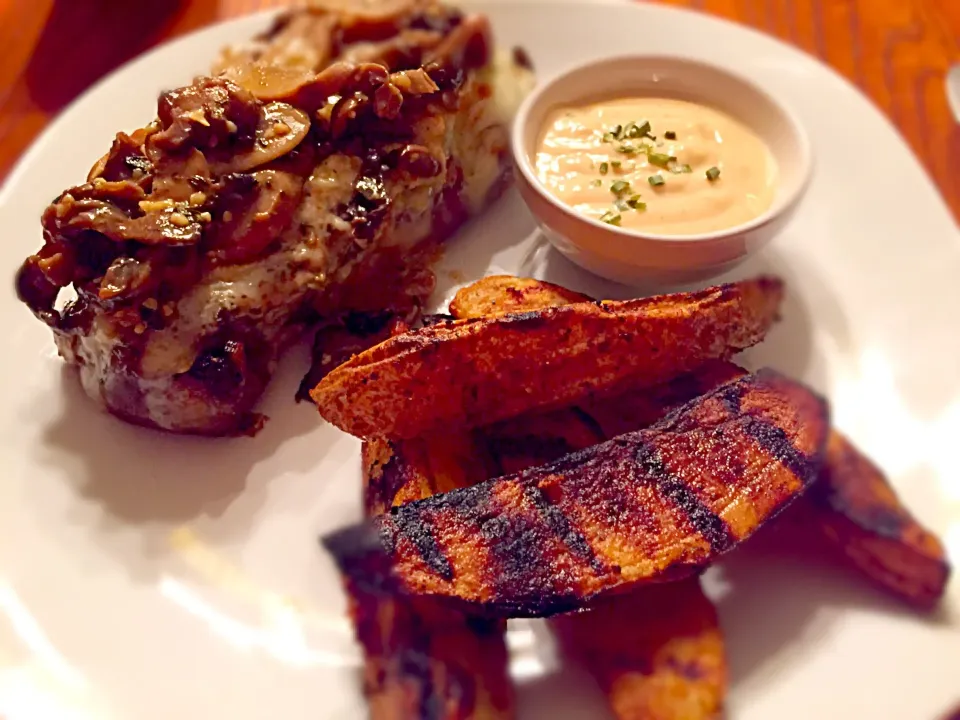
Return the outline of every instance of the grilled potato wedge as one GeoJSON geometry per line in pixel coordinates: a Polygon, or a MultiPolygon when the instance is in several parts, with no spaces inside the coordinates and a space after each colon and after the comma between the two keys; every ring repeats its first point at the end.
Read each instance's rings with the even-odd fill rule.
{"type": "Polygon", "coordinates": [[[494,619],[469,617],[434,599],[406,596],[393,580],[381,554],[358,555],[354,554],[341,563],[357,638],[365,650],[364,691],[368,701],[371,720],[420,720],[425,717],[440,720],[509,720],[514,717],[514,691],[508,672],[508,657],[504,637],[504,622],[494,619]]]}
{"type": "MultiPolygon", "coordinates": [[[[869,578],[919,609],[931,609],[943,595],[950,571],[940,540],[921,526],[901,503],[880,469],[835,431],[829,438],[825,465],[817,482],[802,501],[818,526],[835,547],[869,578]]],[[[647,390],[626,387],[622,392],[580,403],[573,409],[512,420],[487,429],[502,472],[514,472],[551,461],[561,454],[588,447],[592,436],[607,438],[647,427],[686,401],[746,372],[731,363],[715,362],[663,385],[647,390]]],[[[499,301],[495,290],[507,294],[511,284],[505,279],[487,285],[484,292],[470,293],[471,285],[462,292],[475,300],[462,306],[471,314],[456,317],[482,316],[486,312],[495,312],[499,301]]],[[[520,279],[515,291],[538,297],[551,297],[553,287],[544,282],[542,292],[537,291],[537,281],[520,279]]],[[[570,302],[557,295],[559,303],[570,302]]]]}
{"type": "Polygon", "coordinates": [[[579,608],[597,596],[645,582],[676,579],[701,569],[751,534],[805,489],[819,470],[827,433],[828,410],[824,401],[803,386],[767,371],[731,382],[690,403],[647,430],[624,435],[539,468],[499,478],[398,507],[375,519],[376,531],[364,526],[349,528],[324,539],[333,554],[367,553],[379,546],[388,555],[399,583],[412,593],[456,598],[488,613],[503,616],[544,616],[579,608]]]}
{"type": "Polygon", "coordinates": [[[392,507],[478,483],[499,474],[497,466],[482,449],[485,444],[485,439],[470,431],[437,434],[422,438],[394,443],[381,438],[372,438],[363,442],[364,482],[364,501],[371,515],[380,515],[392,507]]]}
{"type": "MultiPolygon", "coordinates": [[[[642,588],[633,593],[611,598],[585,612],[554,617],[555,629],[573,658],[582,660],[607,696],[612,709],[618,720],[710,720],[722,706],[726,688],[726,666],[721,633],[717,625],[716,613],[696,578],[642,588]]],[[[402,441],[375,439],[364,442],[364,472],[368,494],[388,510],[392,498],[427,497],[439,488],[466,487],[483,479],[476,477],[494,464],[503,472],[518,472],[604,440],[598,424],[580,408],[547,413],[483,430],[486,442],[475,432],[468,437],[402,441]]],[[[693,374],[640,396],[644,416],[634,422],[651,424],[687,401],[744,372],[732,364],[717,361],[693,374]]],[[[499,677],[494,662],[487,659],[486,664],[471,663],[482,678],[499,677]]],[[[621,421],[613,399],[596,405],[621,421]]],[[[474,643],[492,643],[485,631],[474,643]]],[[[439,618],[452,612],[441,605],[439,618]]],[[[394,707],[403,698],[393,696],[394,707]]]]}
{"type": "Polygon", "coordinates": [[[533,413],[491,425],[475,433],[480,435],[494,458],[499,474],[512,473],[554,461],[565,454],[584,449],[617,436],[646,428],[699,396],[707,394],[721,385],[748,374],[745,370],[728,361],[714,360],[705,363],[693,371],[651,388],[643,387],[642,380],[634,386],[623,387],[616,394],[589,397],[571,408],[533,413]]]}
{"type": "MultiPolygon", "coordinates": [[[[434,599],[407,595],[392,578],[383,555],[354,555],[336,557],[343,575],[357,638],[364,651],[364,691],[369,704],[371,720],[511,720],[514,716],[514,693],[508,670],[508,656],[504,638],[505,624],[501,620],[468,616],[434,599]]],[[[470,463],[471,437],[465,436],[459,440],[453,436],[445,442],[408,442],[401,457],[387,440],[375,439],[363,443],[364,508],[369,517],[385,512],[396,503],[418,499],[488,478],[485,468],[470,463]]]]}
{"type": "Polygon", "coordinates": [[[861,453],[841,434],[833,432],[827,446],[827,460],[819,479],[806,497],[824,534],[852,564],[881,586],[920,609],[932,609],[943,595],[950,571],[943,546],[937,537],[922,527],[902,504],[880,469],[861,453]]]}
{"type": "Polygon", "coordinates": [[[506,275],[498,275],[485,277],[459,290],[450,304],[449,313],[457,319],[483,318],[501,314],[532,311],[575,303],[593,301],[590,297],[548,282],[529,278],[522,278],[506,275]]]}
{"type": "Polygon", "coordinates": [[[623,302],[576,303],[537,311],[446,323],[399,335],[349,360],[326,376],[311,393],[323,417],[347,432],[362,437],[381,435],[392,439],[417,437],[439,428],[476,427],[523,414],[537,408],[568,405],[593,392],[609,390],[626,381],[640,379],[649,387],[693,369],[708,359],[727,357],[759,341],[776,318],[782,295],[782,282],[768,276],[691,293],[681,293],[623,302]]]}
{"type": "MultiPolygon", "coordinates": [[[[406,595],[390,583],[389,576],[373,557],[371,562],[342,565],[358,637],[365,654],[364,687],[373,720],[417,720],[426,716],[448,720],[507,720],[514,716],[514,702],[502,621],[469,617],[431,599],[406,595]]],[[[391,507],[461,487],[468,487],[496,474],[492,460],[474,433],[467,431],[410,440],[395,444],[383,438],[372,438],[363,442],[364,505],[368,516],[383,514],[391,507]]],[[[486,278],[460,292],[451,307],[465,313],[487,301],[496,304],[497,293],[515,308],[519,302],[532,303],[534,308],[583,298],[560,287],[522,281],[518,292],[510,292],[500,278],[486,278]]],[[[498,309],[484,306],[481,314],[494,314],[498,309]]],[[[364,349],[354,344],[355,352],[364,349]]]]}
{"type": "Polygon", "coordinates": [[[652,585],[628,594],[603,600],[586,612],[552,617],[551,624],[568,653],[581,661],[606,694],[614,715],[619,720],[710,720],[721,716],[727,685],[727,670],[723,638],[714,606],[702,591],[699,579],[694,577],[676,582],[652,585]]]}

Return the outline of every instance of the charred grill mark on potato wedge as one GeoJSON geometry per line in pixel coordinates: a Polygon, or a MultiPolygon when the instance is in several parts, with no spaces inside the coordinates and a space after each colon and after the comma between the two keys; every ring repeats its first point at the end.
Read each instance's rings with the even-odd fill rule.
{"type": "MultiPolygon", "coordinates": [[[[343,573],[357,638],[364,650],[364,690],[373,720],[511,720],[514,716],[513,686],[509,677],[504,621],[468,616],[433,599],[406,595],[392,577],[376,533],[371,526],[360,526],[355,534],[346,533],[329,546],[343,573]]],[[[472,453],[473,440],[468,435],[407,442],[400,447],[380,438],[363,442],[364,505],[368,516],[379,514],[396,504],[473,483],[487,476],[481,453],[472,453]]]]}
{"type": "Polygon", "coordinates": [[[357,638],[363,647],[365,658],[363,686],[373,720],[509,720],[514,717],[513,688],[507,673],[508,657],[503,635],[503,621],[467,616],[434,599],[404,595],[392,577],[376,536],[368,526],[359,526],[356,533],[340,535],[340,544],[328,544],[343,573],[357,638]]]}
{"type": "Polygon", "coordinates": [[[486,449],[495,461],[501,474],[510,474],[553,461],[562,456],[607,440],[608,436],[590,414],[578,407],[524,416],[483,428],[479,433],[484,437],[486,449]]]}
{"type": "Polygon", "coordinates": [[[721,716],[727,681],[727,671],[723,640],[715,608],[703,593],[698,577],[676,582],[657,584],[599,602],[585,612],[551,618],[551,624],[567,653],[580,660],[605,693],[614,715],[619,720],[711,720],[721,716]]]}
{"type": "Polygon", "coordinates": [[[499,474],[497,464],[483,451],[486,440],[469,431],[438,434],[411,440],[394,442],[378,437],[364,441],[362,451],[364,467],[364,488],[365,506],[371,515],[380,515],[395,505],[400,505],[458,488],[472,485],[499,474]]]}
{"type": "Polygon", "coordinates": [[[654,387],[631,387],[619,388],[616,392],[588,398],[579,404],[579,408],[593,419],[607,438],[642,429],[660,420],[669,413],[697,397],[708,393],[720,386],[745,375],[746,371],[732,363],[720,360],[713,360],[705,363],[692,372],[686,373],[654,387]]]}
{"type": "Polygon", "coordinates": [[[818,481],[807,495],[807,502],[823,533],[845,558],[876,583],[919,609],[932,609],[943,595],[950,572],[944,549],[938,538],[920,525],[903,505],[880,469],[861,453],[841,434],[833,432],[828,442],[826,460],[818,481]]]}
{"type": "Polygon", "coordinates": [[[721,539],[716,522],[697,514],[706,511],[720,519],[732,545],[744,539],[803,490],[814,477],[827,434],[827,405],[809,390],[774,373],[766,372],[733,381],[742,386],[740,414],[733,414],[722,399],[725,386],[686,405],[650,429],[623,436],[563,458],[555,463],[406,505],[376,519],[382,541],[402,585],[414,593],[457,598],[496,615],[547,615],[577,607],[599,594],[679,573],[688,573],[713,561],[727,542],[721,539]],[[776,445],[776,454],[756,439],[758,422],[781,429],[796,452],[810,462],[783,464],[784,450],[776,445]],[[427,530],[442,550],[452,572],[438,572],[409,537],[427,530]],[[551,522],[531,498],[529,489],[534,487],[554,510],[551,522]],[[701,504],[703,511],[678,496],[670,483],[679,483],[701,504]],[[558,533],[556,521],[561,516],[576,535],[558,533]],[[593,553],[586,557],[577,538],[583,537],[593,553]],[[641,460],[657,452],[656,466],[641,460]],[[514,562],[501,562],[507,548],[514,562]]]}
{"type": "Polygon", "coordinates": [[[482,426],[540,408],[564,406],[632,380],[651,387],[714,358],[724,358],[759,341],[777,316],[783,284],[775,278],[762,277],[693,293],[680,293],[624,302],[577,303],[522,313],[449,323],[397,336],[355,357],[329,374],[311,393],[326,420],[359,437],[381,435],[391,438],[413,438],[438,428],[482,426]]]}
{"type": "MultiPolygon", "coordinates": [[[[726,665],[722,635],[717,624],[716,611],[700,589],[698,578],[644,587],[630,594],[612,597],[585,612],[553,617],[555,631],[572,657],[579,659],[598,682],[618,720],[709,720],[718,716],[726,693],[726,665]]],[[[487,441],[484,448],[493,453],[502,472],[513,473],[557,460],[561,456],[593,445],[613,435],[646,427],[696,397],[747,373],[733,364],[719,361],[706,364],[695,372],[649,390],[622,393],[614,397],[594,399],[587,405],[510,420],[481,430],[487,441]]],[[[431,464],[419,459],[425,444],[419,440],[393,443],[380,439],[364,443],[364,448],[377,443],[392,449],[394,459],[413,488],[445,484],[445,480],[426,479],[431,464]]],[[[474,456],[464,464],[475,467],[487,464],[477,443],[469,442],[474,456]]],[[[443,473],[447,462],[432,462],[443,473]]],[[[433,443],[435,451],[450,444],[433,443]]]]}

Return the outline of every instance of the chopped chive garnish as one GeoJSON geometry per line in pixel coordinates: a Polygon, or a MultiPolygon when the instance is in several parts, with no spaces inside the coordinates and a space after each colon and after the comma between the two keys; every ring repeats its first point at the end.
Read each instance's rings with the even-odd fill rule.
{"type": "Polygon", "coordinates": [[[666,131],[665,134],[665,138],[668,140],[675,140],[676,138],[676,133],[673,131],[666,131]]]}
{"type": "Polygon", "coordinates": [[[720,170],[715,166],[706,171],[706,176],[708,180],[712,182],[719,178],[720,174],[720,170]]]}
{"type": "Polygon", "coordinates": [[[606,175],[608,171],[609,167],[608,163],[606,162],[602,162],[599,167],[599,171],[601,175],[606,175]]]}
{"type": "Polygon", "coordinates": [[[622,165],[621,161],[616,160],[611,162],[610,164],[614,170],[620,170],[620,169],[622,165]]]}
{"type": "Polygon", "coordinates": [[[635,154],[641,151],[638,148],[628,143],[624,143],[617,147],[617,152],[629,155],[635,154]]]}
{"type": "Polygon", "coordinates": [[[623,132],[623,137],[630,139],[634,139],[648,136],[651,128],[650,123],[646,121],[639,125],[635,122],[628,123],[623,132]]]}
{"type": "Polygon", "coordinates": [[[660,167],[667,168],[671,162],[675,160],[676,158],[666,154],[651,152],[647,154],[650,164],[660,167]]]}
{"type": "Polygon", "coordinates": [[[641,211],[646,209],[646,204],[640,200],[641,196],[638,194],[633,196],[627,200],[627,205],[634,210],[641,211]]]}
{"type": "Polygon", "coordinates": [[[626,200],[621,199],[617,199],[614,204],[618,211],[624,211],[630,208],[626,200]]]}
{"type": "Polygon", "coordinates": [[[591,182],[591,186],[598,187],[602,186],[602,182],[600,179],[596,179],[591,182]]]}
{"type": "Polygon", "coordinates": [[[657,174],[658,175],[653,175],[648,178],[648,181],[651,186],[656,187],[664,185],[665,181],[661,175],[657,174]]]}
{"type": "Polygon", "coordinates": [[[691,173],[692,169],[690,165],[688,164],[682,164],[684,165],[680,165],[680,172],[683,173],[691,173]]]}
{"type": "Polygon", "coordinates": [[[617,226],[621,225],[621,215],[612,211],[607,211],[600,217],[600,221],[609,224],[617,226]]]}
{"type": "Polygon", "coordinates": [[[612,193],[619,196],[629,191],[630,187],[630,182],[621,180],[613,182],[610,189],[612,193]]]}

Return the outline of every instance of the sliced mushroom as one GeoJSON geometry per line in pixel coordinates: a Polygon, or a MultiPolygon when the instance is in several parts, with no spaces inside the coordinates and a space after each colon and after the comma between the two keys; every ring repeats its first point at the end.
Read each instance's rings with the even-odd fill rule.
{"type": "Polygon", "coordinates": [[[345,135],[349,126],[357,119],[361,112],[364,103],[362,99],[364,97],[358,93],[354,93],[348,96],[343,97],[335,104],[331,112],[329,129],[331,137],[336,140],[345,135]]]}
{"type": "Polygon", "coordinates": [[[121,300],[126,300],[146,293],[154,285],[151,281],[152,275],[152,269],[149,263],[130,257],[117,257],[108,268],[99,286],[98,297],[102,301],[121,300]]]}
{"type": "Polygon", "coordinates": [[[170,201],[141,201],[140,208],[146,214],[133,218],[113,203],[97,199],[76,199],[68,195],[57,204],[58,214],[53,223],[57,232],[73,234],[87,230],[92,231],[116,243],[133,241],[148,245],[192,245],[199,241],[202,231],[201,225],[191,216],[183,212],[170,201]]]}
{"type": "Polygon", "coordinates": [[[84,200],[109,202],[122,207],[132,209],[137,207],[138,203],[146,198],[146,193],[140,184],[129,180],[115,181],[107,181],[101,178],[95,178],[92,182],[72,189],[60,199],[69,203],[68,195],[75,200],[84,200]]]}
{"type": "Polygon", "coordinates": [[[371,42],[357,43],[346,48],[341,56],[345,60],[353,62],[372,62],[382,64],[390,70],[410,69],[419,66],[425,53],[439,44],[445,35],[434,30],[418,29],[409,29],[392,38],[379,42],[371,42]]]}
{"type": "Polygon", "coordinates": [[[263,106],[261,119],[257,127],[255,142],[250,149],[232,155],[223,162],[213,164],[212,169],[217,174],[245,172],[266,164],[292,151],[304,140],[310,130],[310,120],[308,115],[303,111],[285,103],[272,102],[263,106]]]}
{"type": "Polygon", "coordinates": [[[442,161],[433,155],[428,148],[420,145],[411,144],[403,149],[399,156],[398,169],[414,177],[421,178],[437,177],[443,168],[442,161]]]}
{"type": "Polygon", "coordinates": [[[278,30],[266,45],[258,58],[258,62],[270,65],[315,71],[327,65],[333,54],[333,35],[338,19],[333,13],[305,11],[291,14],[286,24],[278,30]]]}
{"type": "Polygon", "coordinates": [[[438,91],[439,88],[437,84],[423,68],[396,72],[390,75],[390,82],[398,88],[403,94],[416,96],[430,94],[438,91]]]}
{"type": "Polygon", "coordinates": [[[208,188],[212,181],[211,169],[205,155],[193,147],[186,156],[162,154],[156,159],[155,174],[152,180],[151,199],[168,200],[199,205],[196,201],[198,193],[202,193],[208,188]]]}
{"type": "Polygon", "coordinates": [[[88,183],[100,178],[109,181],[117,181],[131,179],[138,179],[151,171],[151,162],[145,157],[143,146],[147,138],[157,130],[156,125],[152,124],[144,128],[139,129],[130,135],[122,132],[118,133],[111,147],[110,151],[100,158],[90,171],[87,178],[88,183]]]}
{"type": "Polygon", "coordinates": [[[148,147],[160,152],[180,153],[191,147],[205,152],[229,146],[252,144],[257,129],[263,117],[261,103],[251,94],[225,77],[210,78],[204,77],[187,86],[163,93],[158,102],[158,118],[161,129],[149,138],[148,147]]]}
{"type": "Polygon", "coordinates": [[[276,240],[291,223],[302,192],[303,180],[295,174],[274,170],[262,170],[251,176],[240,176],[230,180],[234,188],[226,187],[224,194],[226,204],[218,210],[218,222],[209,230],[208,241],[210,261],[219,265],[244,263],[256,259],[276,240]]]}
{"type": "Polygon", "coordinates": [[[374,112],[378,117],[383,119],[392,120],[398,117],[403,103],[403,93],[392,83],[381,85],[374,93],[374,112]]]}
{"type": "Polygon", "coordinates": [[[62,285],[53,281],[48,273],[41,267],[41,259],[37,254],[27,258],[18,270],[15,279],[15,288],[19,299],[26,304],[37,317],[49,325],[54,326],[60,318],[59,314],[54,308],[59,293],[62,285]]]}
{"type": "Polygon", "coordinates": [[[304,87],[314,82],[317,74],[309,69],[266,64],[258,62],[231,67],[224,75],[260,100],[267,102],[272,101],[291,102],[304,87]]]}
{"type": "Polygon", "coordinates": [[[384,40],[397,33],[401,29],[402,24],[416,4],[416,0],[361,0],[360,2],[347,0],[341,2],[341,10],[344,14],[340,22],[341,42],[347,44],[364,41],[377,41],[384,40]]]}
{"type": "Polygon", "coordinates": [[[481,67],[489,61],[492,44],[492,29],[488,19],[481,15],[470,15],[465,18],[441,43],[432,50],[424,60],[424,65],[459,70],[465,70],[481,67]]]}

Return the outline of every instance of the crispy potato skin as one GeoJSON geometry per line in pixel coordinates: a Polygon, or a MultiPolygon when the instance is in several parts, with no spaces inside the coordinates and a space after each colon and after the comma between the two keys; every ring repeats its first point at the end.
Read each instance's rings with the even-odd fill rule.
{"type": "Polygon", "coordinates": [[[555,461],[563,455],[585,449],[620,435],[647,428],[694,399],[747,374],[745,370],[727,361],[715,360],[707,362],[693,371],[651,388],[643,387],[643,381],[632,387],[621,387],[614,395],[590,396],[571,408],[532,413],[485,427],[478,432],[496,463],[498,474],[514,473],[555,461]]]}
{"type": "Polygon", "coordinates": [[[370,515],[381,515],[396,506],[478,483],[498,474],[496,465],[482,450],[485,440],[477,434],[469,432],[451,432],[394,443],[383,438],[374,438],[364,441],[362,450],[364,473],[364,501],[370,515]]]}
{"type": "MultiPolygon", "coordinates": [[[[392,579],[381,553],[354,554],[338,558],[344,578],[357,638],[364,650],[364,690],[373,720],[511,720],[514,716],[514,693],[508,670],[508,655],[504,637],[505,626],[502,621],[468,616],[433,599],[406,595],[392,579]]],[[[472,445],[470,436],[459,438],[433,438],[433,442],[410,441],[399,458],[390,442],[378,438],[363,443],[364,508],[369,517],[386,512],[393,505],[453,489],[488,477],[484,468],[467,462],[472,445]]]]}
{"type": "Polygon", "coordinates": [[[710,720],[721,716],[727,684],[727,671],[723,637],[714,606],[703,593],[699,579],[693,578],[645,587],[627,595],[613,597],[598,603],[586,612],[555,617],[551,624],[568,653],[581,661],[606,694],[612,710],[617,720],[710,720]]]}
{"type": "Polygon", "coordinates": [[[364,690],[373,720],[509,720],[514,717],[514,694],[508,671],[508,658],[502,621],[470,617],[434,599],[408,596],[393,581],[380,553],[352,552],[345,558],[336,553],[348,592],[350,611],[357,638],[364,650],[364,690]]]}
{"type": "MultiPolygon", "coordinates": [[[[707,720],[717,715],[726,691],[726,670],[723,643],[714,608],[701,592],[697,578],[640,590],[634,594],[610,599],[587,612],[557,617],[555,627],[571,654],[582,659],[605,693],[617,718],[647,718],[651,720],[707,720]]],[[[382,514],[390,507],[458,487],[467,487],[498,473],[522,471],[616,435],[650,425],[684,403],[746,373],[735,365],[717,361],[662,386],[648,390],[628,390],[613,397],[591,398],[582,407],[535,414],[478,431],[395,442],[375,437],[363,443],[365,503],[373,514],[382,514]]],[[[381,671],[378,663],[367,660],[368,689],[380,672],[382,691],[369,694],[374,718],[413,717],[410,686],[396,670],[381,671]]],[[[496,313],[498,293],[508,292],[501,278],[483,279],[481,293],[473,285],[460,292],[450,311],[459,319],[496,313]]],[[[564,298],[543,282],[523,281],[522,299],[537,306],[579,301],[583,296],[564,298]]],[[[480,677],[500,677],[496,662],[507,663],[497,651],[471,663],[480,677]]],[[[394,618],[410,628],[416,627],[422,615],[394,618]]],[[[460,641],[468,649],[483,638],[460,641]]],[[[413,637],[432,636],[427,632],[408,632],[413,637]]],[[[364,643],[370,658],[373,642],[364,643]]],[[[436,614],[450,611],[441,605],[436,614]]]]}
{"type": "MultiPolygon", "coordinates": [[[[656,585],[601,601],[585,612],[556,616],[550,621],[569,653],[580,660],[602,688],[618,720],[705,720],[721,716],[726,689],[726,668],[722,637],[715,610],[694,578],[656,585]]],[[[469,433],[452,433],[437,443],[418,440],[393,443],[380,439],[363,444],[393,458],[393,483],[385,486],[404,501],[480,482],[482,473],[517,473],[623,433],[647,427],[688,401],[746,373],[731,363],[714,362],[667,384],[648,389],[625,388],[612,395],[592,397],[574,407],[548,412],[537,412],[469,433]]],[[[931,608],[941,596],[949,571],[939,541],[917,524],[899,502],[880,471],[836,431],[830,435],[826,462],[814,487],[803,499],[829,539],[871,578],[919,608],[931,608]]],[[[461,291],[450,310],[458,320],[508,311],[549,306],[581,301],[589,298],[557,294],[549,284],[526,280],[513,287],[508,277],[486,278],[461,291]]]]}
{"type": "MultiPolygon", "coordinates": [[[[505,625],[499,621],[469,617],[431,599],[406,595],[392,582],[377,556],[367,556],[359,562],[354,561],[343,567],[357,637],[365,653],[364,686],[372,720],[419,720],[426,717],[444,720],[510,720],[515,715],[513,687],[508,673],[508,656],[504,639],[505,625]]],[[[362,453],[364,507],[369,518],[388,511],[391,507],[483,481],[495,474],[496,467],[476,433],[459,431],[395,443],[377,436],[363,442],[362,453]]],[[[487,278],[459,293],[450,311],[465,313],[483,303],[496,303],[497,292],[507,300],[512,310],[520,301],[537,307],[586,299],[561,288],[530,281],[511,293],[502,278],[487,278]]],[[[348,334],[354,352],[365,349],[348,334]]],[[[481,314],[492,314],[498,310],[484,305],[481,314]]]]}
{"type": "MultiPolygon", "coordinates": [[[[835,431],[829,439],[825,465],[817,482],[802,501],[823,533],[842,555],[869,578],[920,610],[934,608],[944,593],[950,570],[940,540],[921,526],[901,503],[880,469],[835,431]]],[[[494,439],[499,443],[501,469],[510,473],[559,458],[558,447],[570,452],[589,446],[589,436],[599,434],[605,439],[649,426],[677,405],[671,400],[689,401],[682,387],[675,391],[682,378],[668,385],[647,390],[631,388],[595,401],[580,403],[578,408],[502,423],[494,439]]],[[[462,291],[469,302],[463,302],[463,317],[479,317],[498,311],[497,291],[507,292],[510,283],[500,277],[482,280],[462,291]]],[[[731,364],[719,363],[687,376],[687,381],[700,385],[700,394],[745,372],[731,364]]],[[[524,295],[546,301],[555,296],[550,285],[527,279],[522,284],[524,295]]],[[[560,304],[577,301],[556,297],[560,304]]]]}
{"type": "MultiPolygon", "coordinates": [[[[644,587],[630,594],[612,597],[585,612],[555,617],[555,629],[572,657],[581,660],[603,690],[618,720],[709,720],[718,716],[726,691],[726,665],[722,636],[713,606],[702,593],[697,578],[644,587]]],[[[610,435],[650,425],[690,400],[746,373],[735,365],[718,360],[672,382],[653,389],[591,400],[588,406],[526,416],[462,436],[391,442],[380,438],[364,441],[365,478],[373,478],[374,496],[387,509],[391,498],[429,497],[438,488],[467,487],[497,472],[519,472],[605,440],[610,435]]]]}
{"type": "Polygon", "coordinates": [[[782,295],[782,283],[775,278],[765,277],[691,293],[680,293],[624,302],[576,303],[529,312],[446,323],[397,336],[357,356],[332,371],[311,393],[324,419],[359,437],[413,438],[438,428],[478,427],[538,408],[566,406],[589,394],[611,389],[638,377],[649,387],[693,369],[708,359],[724,358],[759,341],[776,318],[782,295]]]}
{"type": "Polygon", "coordinates": [[[938,538],[920,525],[902,504],[880,469],[861,453],[841,434],[833,432],[828,443],[826,463],[819,479],[807,495],[807,500],[824,534],[850,562],[878,584],[919,609],[933,609],[942,597],[950,572],[944,549],[938,538]]]}
{"type": "Polygon", "coordinates": [[[486,277],[459,290],[450,304],[449,313],[458,319],[482,318],[501,314],[533,311],[575,303],[592,302],[590,297],[548,282],[527,278],[519,278],[507,275],[495,275],[486,277]]]}
{"type": "MultiPolygon", "coordinates": [[[[765,372],[730,382],[690,403],[647,430],[624,435],[547,465],[398,507],[375,519],[380,541],[392,561],[398,581],[413,593],[457,598],[485,612],[503,616],[544,616],[579,608],[597,596],[645,582],[678,578],[705,566],[749,535],[804,490],[819,470],[828,429],[827,404],[809,390],[774,373],[765,372]]],[[[331,542],[342,549],[353,528],[331,542]]]]}

